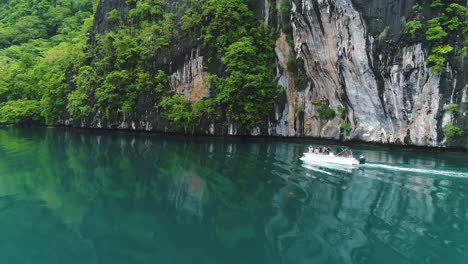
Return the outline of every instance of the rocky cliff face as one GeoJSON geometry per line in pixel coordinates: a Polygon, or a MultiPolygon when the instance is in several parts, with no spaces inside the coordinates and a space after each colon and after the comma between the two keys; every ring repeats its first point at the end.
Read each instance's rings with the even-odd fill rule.
{"type": "MultiPolygon", "coordinates": [[[[406,44],[401,35],[412,9],[412,1],[373,1],[331,0],[305,0],[293,1],[292,20],[295,52],[305,61],[305,70],[310,80],[308,87],[299,93],[292,84],[290,75],[284,70],[290,50],[282,35],[277,43],[279,78],[279,84],[284,87],[288,95],[283,107],[278,107],[281,111],[276,111],[276,120],[272,124],[271,134],[289,136],[312,136],[338,139],[340,135],[339,124],[347,119],[351,123],[353,130],[345,139],[357,139],[374,142],[431,146],[443,146],[446,142],[441,130],[443,125],[454,122],[463,127],[466,123],[466,95],[467,91],[465,66],[456,70],[449,63],[441,76],[430,75],[427,63],[427,47],[422,43],[406,44]],[[347,115],[324,122],[318,117],[317,106],[312,103],[317,100],[327,101],[332,108],[344,107],[347,115]],[[387,27],[375,25],[375,21],[389,26],[389,39],[393,41],[396,47],[390,52],[382,48],[381,41],[375,38],[377,32],[387,27]],[[456,120],[450,114],[442,112],[444,105],[453,103],[462,104],[465,111],[456,120]],[[298,105],[302,105],[304,112],[300,119],[297,114],[298,105]]],[[[468,147],[467,137],[458,142],[468,147]]]]}
{"type": "MultiPolygon", "coordinates": [[[[447,124],[454,124],[466,131],[468,127],[468,93],[466,64],[463,60],[455,65],[448,64],[440,76],[430,74],[427,61],[428,49],[427,44],[407,41],[402,32],[412,13],[413,1],[399,0],[292,0],[291,7],[292,45],[285,34],[281,34],[276,42],[277,68],[277,82],[285,91],[274,108],[267,128],[258,128],[251,131],[252,135],[261,135],[294,137],[301,136],[349,140],[353,139],[383,143],[442,147],[448,145],[442,131],[442,127],[447,124]],[[291,54],[303,59],[308,82],[306,88],[300,90],[295,87],[294,75],[286,70],[291,54]],[[331,119],[320,120],[318,100],[335,110],[342,108],[342,112],[331,119]],[[442,111],[447,104],[460,104],[462,112],[457,116],[442,111]],[[340,135],[340,125],[346,122],[351,125],[352,130],[345,135],[340,135]],[[379,36],[384,30],[386,37],[384,41],[379,36]]],[[[193,41],[173,48],[177,52],[177,57],[167,57],[163,59],[165,66],[170,69],[170,88],[178,95],[195,102],[209,95],[203,84],[203,77],[209,67],[199,43],[193,41]]],[[[133,129],[138,130],[162,131],[165,124],[154,110],[143,109],[132,121],[123,115],[108,124],[102,124],[98,118],[86,126],[133,129]]],[[[270,25],[281,28],[280,15],[281,0],[264,0],[255,5],[256,15],[270,25]]],[[[100,33],[111,26],[103,14],[115,8],[125,10],[124,0],[101,1],[95,20],[95,30],[100,33]]],[[[207,122],[206,127],[200,128],[200,133],[216,135],[224,134],[237,135],[237,129],[231,124],[227,130],[218,125],[207,122]]],[[[468,148],[468,135],[462,137],[453,142],[453,146],[468,148]]]]}

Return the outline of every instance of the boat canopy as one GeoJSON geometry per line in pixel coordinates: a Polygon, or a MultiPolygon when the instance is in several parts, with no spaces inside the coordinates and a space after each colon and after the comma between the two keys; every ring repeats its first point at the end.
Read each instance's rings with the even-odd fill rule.
{"type": "MultiPolygon", "coordinates": [[[[329,151],[333,152],[337,155],[341,154],[345,154],[348,150],[352,151],[352,149],[350,147],[338,145],[315,145],[315,149],[317,147],[321,148],[326,147],[329,151]]],[[[312,147],[314,147],[313,145],[312,147]]]]}

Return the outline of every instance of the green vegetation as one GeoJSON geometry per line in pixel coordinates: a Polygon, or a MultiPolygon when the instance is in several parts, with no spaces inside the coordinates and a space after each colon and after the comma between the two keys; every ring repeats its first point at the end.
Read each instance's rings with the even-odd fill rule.
{"type": "Polygon", "coordinates": [[[448,112],[455,116],[458,116],[460,114],[459,105],[457,104],[451,104],[447,105],[444,109],[445,112],[448,112]]]}
{"type": "Polygon", "coordinates": [[[302,104],[298,106],[297,111],[298,114],[304,114],[305,110],[305,106],[306,105],[302,104]]]}
{"type": "Polygon", "coordinates": [[[431,73],[435,75],[440,74],[445,65],[448,58],[453,55],[460,56],[465,56],[468,52],[468,21],[466,18],[468,14],[468,9],[462,6],[463,2],[459,0],[451,0],[447,1],[437,0],[433,0],[429,3],[421,0],[413,7],[416,15],[416,19],[410,21],[406,24],[405,33],[410,35],[414,38],[421,36],[417,32],[424,32],[425,39],[430,42],[431,52],[428,61],[431,67],[431,73]],[[432,9],[432,16],[426,17],[421,14],[421,9],[425,5],[432,9]],[[451,52],[457,50],[456,55],[451,52]]]}
{"type": "Polygon", "coordinates": [[[386,26],[379,36],[378,35],[378,40],[385,40],[387,37],[388,33],[390,29],[390,26],[386,26]]]}
{"type": "Polygon", "coordinates": [[[449,143],[453,142],[456,139],[454,138],[460,137],[464,135],[464,132],[458,127],[450,124],[446,124],[448,125],[443,126],[443,132],[445,136],[446,136],[449,143]]]}
{"type": "Polygon", "coordinates": [[[353,130],[352,129],[352,128],[350,123],[348,122],[344,123],[343,122],[340,126],[340,135],[344,136],[345,135],[346,135],[353,130]]]}
{"type": "Polygon", "coordinates": [[[331,119],[335,117],[335,111],[331,108],[327,107],[329,106],[321,105],[318,110],[320,118],[320,119],[324,120],[329,119],[331,119]]]}
{"type": "Polygon", "coordinates": [[[420,31],[422,27],[422,23],[421,22],[416,20],[412,20],[412,21],[407,22],[405,28],[405,33],[408,34],[412,35],[413,37],[417,34],[416,33],[420,31]]]}
{"type": "Polygon", "coordinates": [[[314,101],[313,104],[317,107],[317,111],[321,120],[326,120],[334,118],[336,114],[334,110],[322,102],[323,101],[317,100],[319,101],[314,101]]]}
{"type": "Polygon", "coordinates": [[[289,57],[288,58],[287,70],[293,74],[294,75],[295,87],[299,91],[303,90],[307,87],[308,83],[308,78],[305,72],[304,67],[304,62],[302,58],[298,58],[295,53],[291,53],[289,57]]]}
{"type": "MultiPolygon", "coordinates": [[[[210,87],[209,111],[214,108],[219,115],[222,119],[236,123],[241,129],[248,130],[265,122],[280,89],[274,82],[274,41],[276,37],[274,30],[255,19],[245,0],[209,0],[205,1],[192,1],[193,7],[186,12],[184,21],[198,21],[201,16],[206,23],[202,25],[200,30],[204,45],[209,51],[211,60],[220,60],[225,67],[226,75],[209,75],[204,79],[210,87]]],[[[207,107],[198,107],[206,103],[202,101],[192,106],[200,112],[195,115],[205,114],[207,107]]],[[[179,121],[170,118],[174,123],[179,121]]]]}
{"type": "Polygon", "coordinates": [[[92,13],[92,1],[86,0],[63,0],[59,1],[45,0],[39,1],[18,0],[0,2],[0,123],[32,122],[30,121],[50,123],[52,117],[60,114],[66,104],[66,98],[70,88],[66,80],[68,71],[73,68],[73,64],[81,60],[82,49],[86,42],[82,28],[90,26],[92,20],[88,19],[92,13]]]}
{"type": "Polygon", "coordinates": [[[439,46],[435,47],[431,50],[432,54],[428,57],[428,62],[432,64],[431,71],[431,73],[436,74],[440,73],[445,66],[446,62],[446,58],[444,56],[452,51],[453,49],[454,48],[449,45],[445,45],[443,46],[439,46]]]}
{"type": "Polygon", "coordinates": [[[293,34],[291,18],[292,12],[291,14],[292,6],[290,0],[281,0],[280,10],[281,20],[282,18],[281,26],[282,24],[281,31],[286,34],[286,39],[292,51],[288,57],[287,65],[286,66],[286,70],[292,74],[294,79],[294,86],[299,92],[307,88],[309,80],[304,67],[304,60],[298,55],[294,49],[293,38],[293,34]]]}
{"type": "Polygon", "coordinates": [[[281,0],[280,9],[280,13],[282,21],[281,24],[282,25],[281,29],[287,36],[292,38],[291,13],[292,7],[290,0],[281,0]]]}
{"type": "Polygon", "coordinates": [[[0,123],[15,123],[27,121],[36,121],[40,119],[41,107],[40,102],[36,100],[30,100],[20,99],[16,100],[5,102],[7,103],[0,104],[0,123]]]}
{"type": "Polygon", "coordinates": [[[442,0],[432,0],[432,2],[430,6],[430,7],[434,8],[443,7],[444,5],[442,2],[442,0]]]}
{"type": "Polygon", "coordinates": [[[337,110],[339,115],[339,116],[341,119],[345,119],[346,117],[346,110],[345,108],[340,106],[340,108],[339,106],[337,110]]]}
{"type": "MultiPolygon", "coordinates": [[[[94,115],[107,120],[124,116],[132,120],[143,108],[157,111],[170,122],[173,128],[187,133],[194,132],[203,120],[215,120],[226,125],[233,123],[243,132],[266,123],[277,96],[282,91],[275,83],[275,62],[274,43],[278,33],[255,17],[251,0],[187,0],[182,3],[165,0],[126,0],[128,8],[111,10],[100,19],[107,19],[106,28],[94,32],[92,13],[96,10],[98,1],[82,0],[44,0],[38,1],[16,0],[0,2],[0,122],[8,123],[23,122],[39,122],[45,124],[55,124],[58,120],[87,121],[94,115]],[[205,87],[210,90],[210,97],[194,103],[176,95],[169,87],[169,76],[178,62],[167,60],[178,53],[177,43],[191,43],[202,43],[204,52],[214,71],[205,75],[205,87]]],[[[457,33],[465,39],[468,33],[466,19],[467,9],[456,1],[433,1],[433,7],[440,11],[438,16],[426,19],[418,18],[407,23],[406,32],[413,36],[422,31],[432,47],[428,60],[434,75],[440,73],[451,55],[467,53],[468,49],[452,38],[457,33]]],[[[293,51],[288,59],[287,70],[293,74],[296,90],[304,90],[309,82],[301,56],[293,51]]],[[[280,18],[287,27],[281,29],[287,36],[288,42],[292,42],[291,17],[291,0],[282,0],[280,4],[280,18]]],[[[322,120],[332,119],[336,115],[335,110],[320,102],[316,109],[322,120]]],[[[338,114],[343,120],[346,115],[345,109],[337,108],[338,114]]],[[[379,38],[386,39],[390,28],[386,27],[379,38]]],[[[415,10],[419,14],[424,3],[419,3],[415,10]]]]}
{"type": "Polygon", "coordinates": [[[274,49],[275,31],[256,19],[247,0],[190,0],[181,5],[164,0],[127,0],[128,10],[112,10],[105,15],[110,27],[101,34],[92,31],[92,1],[78,0],[42,0],[40,4],[31,1],[19,0],[0,3],[0,122],[26,122],[35,121],[52,124],[58,119],[80,120],[97,114],[106,119],[122,114],[132,117],[140,103],[152,106],[171,122],[175,130],[192,131],[202,118],[213,119],[235,123],[241,129],[247,130],[265,123],[280,90],[274,82],[274,49]],[[222,64],[223,73],[206,74],[205,82],[210,91],[210,97],[194,104],[169,92],[169,62],[160,63],[162,57],[171,56],[171,46],[186,40],[188,34],[193,39],[199,38],[213,63],[222,64]]]}

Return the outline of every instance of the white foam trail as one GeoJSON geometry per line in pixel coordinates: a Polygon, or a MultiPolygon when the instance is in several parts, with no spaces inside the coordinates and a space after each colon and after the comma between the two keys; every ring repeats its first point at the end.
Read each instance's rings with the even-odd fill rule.
{"type": "Polygon", "coordinates": [[[334,175],[332,173],[325,171],[309,165],[303,164],[302,165],[303,167],[308,169],[311,170],[326,174],[330,175],[334,175]]]}
{"type": "Polygon", "coordinates": [[[380,164],[371,163],[367,163],[363,165],[360,166],[371,168],[381,168],[389,170],[403,171],[410,172],[425,174],[431,174],[449,176],[453,177],[468,178],[468,173],[442,170],[423,169],[413,168],[408,168],[395,166],[380,164]]]}

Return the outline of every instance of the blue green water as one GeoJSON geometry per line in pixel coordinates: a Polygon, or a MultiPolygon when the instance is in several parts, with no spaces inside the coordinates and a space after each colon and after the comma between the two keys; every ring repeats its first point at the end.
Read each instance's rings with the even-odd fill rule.
{"type": "Polygon", "coordinates": [[[176,137],[160,137],[155,135],[83,130],[1,128],[0,133],[0,263],[106,263],[302,263],[468,263],[468,155],[443,153],[355,150],[355,154],[365,154],[369,164],[354,170],[305,165],[299,159],[307,148],[305,144],[176,137]]]}

